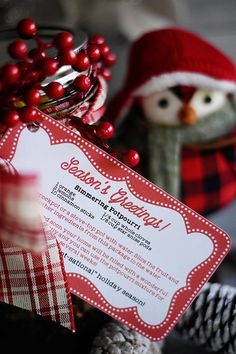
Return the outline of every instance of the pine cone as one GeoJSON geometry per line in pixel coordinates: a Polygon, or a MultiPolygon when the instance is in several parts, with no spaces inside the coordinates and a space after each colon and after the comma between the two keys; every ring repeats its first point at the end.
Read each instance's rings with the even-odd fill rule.
{"type": "Polygon", "coordinates": [[[236,353],[236,288],[230,286],[222,285],[215,283],[213,284],[207,283],[197,298],[189,308],[177,326],[177,328],[185,337],[194,341],[198,345],[202,345],[206,348],[215,351],[223,350],[224,353],[231,354],[236,353]]]}
{"type": "Polygon", "coordinates": [[[98,336],[94,339],[91,350],[90,354],[162,354],[162,342],[152,342],[146,338],[129,328],[124,325],[114,321],[110,321],[99,333],[98,336]]]}

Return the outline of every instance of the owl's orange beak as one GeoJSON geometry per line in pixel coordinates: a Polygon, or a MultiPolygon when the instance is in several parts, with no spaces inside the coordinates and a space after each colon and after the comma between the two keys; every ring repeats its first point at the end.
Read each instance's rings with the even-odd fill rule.
{"type": "Polygon", "coordinates": [[[192,125],[196,123],[197,119],[197,115],[195,110],[189,105],[185,104],[180,110],[178,115],[180,120],[181,124],[186,125],[192,125]]]}

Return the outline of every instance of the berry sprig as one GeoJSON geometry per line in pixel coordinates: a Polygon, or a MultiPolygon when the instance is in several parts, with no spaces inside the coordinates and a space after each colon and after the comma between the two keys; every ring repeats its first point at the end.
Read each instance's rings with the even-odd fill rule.
{"type": "Polygon", "coordinates": [[[76,117],[72,117],[71,121],[71,125],[77,129],[83,137],[92,142],[99,147],[108,153],[121,161],[125,164],[130,167],[135,167],[139,163],[140,159],[138,152],[132,149],[127,152],[124,152],[119,150],[115,150],[109,146],[109,144],[105,141],[112,138],[114,134],[114,129],[113,125],[109,122],[105,121],[101,122],[97,125],[88,125],[84,123],[82,119],[77,119],[76,117]]]}
{"type": "Polygon", "coordinates": [[[74,40],[73,35],[68,32],[59,32],[51,42],[43,42],[38,35],[38,29],[36,23],[31,19],[24,19],[17,25],[17,31],[20,37],[11,43],[8,47],[9,54],[15,62],[6,64],[0,68],[0,77],[1,131],[14,126],[20,122],[33,123],[35,116],[34,109],[40,105],[42,97],[46,95],[50,100],[57,100],[63,97],[65,90],[61,83],[57,82],[51,82],[47,85],[42,85],[43,81],[47,78],[55,74],[64,65],[70,65],[78,74],[73,83],[74,89],[80,93],[81,100],[85,96],[92,86],[96,84],[96,78],[98,74],[103,75],[107,81],[110,77],[109,65],[113,65],[116,59],[102,36],[92,36],[87,45],[78,54],[73,50],[74,40]],[[49,57],[47,52],[49,48],[55,48],[57,52],[56,57],[49,57]],[[27,44],[28,39],[35,40],[36,47],[29,50],[27,44]],[[27,105],[27,110],[22,108],[27,105]]]}
{"type": "MultiPolygon", "coordinates": [[[[111,73],[109,67],[115,63],[117,57],[112,52],[102,36],[96,35],[90,37],[87,44],[77,53],[73,48],[74,44],[74,39],[72,34],[68,32],[59,32],[51,41],[43,42],[39,35],[39,31],[35,22],[31,19],[25,19],[20,21],[17,27],[17,32],[20,37],[9,44],[8,48],[8,52],[14,62],[8,63],[0,67],[0,133],[2,134],[9,128],[11,128],[22,122],[29,124],[35,122],[37,115],[37,110],[46,98],[49,102],[63,98],[66,92],[64,87],[60,82],[54,81],[45,84],[45,80],[49,77],[55,75],[60,68],[65,65],[70,66],[78,74],[70,84],[70,87],[77,92],[78,99],[82,102],[97,84],[99,74],[107,81],[111,78],[111,73]],[[53,57],[48,56],[48,50],[53,47],[57,54],[53,57]],[[35,41],[35,47],[31,49],[28,48],[27,40],[35,41]]],[[[107,145],[106,140],[112,138],[114,131],[113,126],[107,122],[103,122],[94,127],[87,124],[81,119],[75,118],[72,123],[86,138],[95,143],[127,164],[132,167],[136,165],[139,160],[138,154],[132,150],[127,153],[115,152],[107,145]]]]}

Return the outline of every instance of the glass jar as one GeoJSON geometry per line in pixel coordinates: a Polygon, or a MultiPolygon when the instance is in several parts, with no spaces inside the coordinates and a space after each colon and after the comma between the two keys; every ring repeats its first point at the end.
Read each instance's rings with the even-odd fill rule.
{"type": "MultiPolygon", "coordinates": [[[[61,120],[63,124],[68,125],[68,118],[73,115],[73,117],[82,118],[84,123],[92,124],[97,122],[102,117],[105,112],[106,107],[105,105],[105,101],[107,94],[107,86],[106,82],[100,74],[92,79],[93,83],[89,91],[84,95],[82,95],[75,90],[73,86],[73,81],[76,76],[78,76],[78,73],[72,69],[67,69],[63,67],[56,74],[44,83],[45,85],[52,81],[55,81],[61,83],[65,89],[65,93],[63,97],[57,100],[48,100],[46,96],[42,96],[42,102],[38,108],[45,113],[57,120],[61,120]]],[[[88,71],[81,74],[89,74],[88,71]]]]}
{"type": "MultiPolygon", "coordinates": [[[[84,123],[93,124],[97,122],[101,118],[105,111],[105,101],[107,94],[107,84],[102,75],[98,73],[101,64],[97,62],[95,63],[91,63],[88,69],[82,72],[75,71],[71,66],[67,65],[62,66],[56,73],[56,74],[47,78],[41,85],[43,87],[52,82],[58,82],[63,85],[65,94],[60,99],[54,100],[47,97],[43,90],[41,92],[42,97],[40,105],[37,108],[57,120],[68,126],[71,116],[81,118],[84,123]],[[78,76],[83,74],[88,75],[92,83],[91,87],[86,94],[78,92],[73,85],[73,80],[78,76]]],[[[88,44],[88,37],[86,33],[80,30],[75,33],[72,33],[74,38],[74,45],[73,49],[75,53],[84,52],[88,44]]],[[[60,32],[64,31],[71,32],[69,29],[56,27],[39,27],[38,34],[43,41],[52,40],[60,32]]],[[[11,29],[7,29],[0,32],[0,39],[3,48],[7,48],[10,42],[17,37],[16,31],[11,29]]],[[[0,52],[0,61],[3,62],[9,61],[9,57],[7,54],[7,50],[0,52]]],[[[57,53],[55,48],[50,48],[46,51],[49,57],[56,57],[57,53]]],[[[35,47],[35,41],[29,39],[27,43],[29,50],[35,47]]],[[[25,105],[23,101],[16,102],[16,107],[21,107],[25,105]]]]}

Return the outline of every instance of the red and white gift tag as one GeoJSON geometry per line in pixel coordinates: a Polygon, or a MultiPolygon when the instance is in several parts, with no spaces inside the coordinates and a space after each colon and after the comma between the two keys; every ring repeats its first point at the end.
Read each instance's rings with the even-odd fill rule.
{"type": "Polygon", "coordinates": [[[173,327],[196,296],[204,284],[220,264],[230,248],[230,239],[223,231],[112,157],[61,124],[39,112],[40,127],[37,132],[32,132],[23,124],[9,130],[0,143],[0,156],[10,161],[19,173],[37,173],[40,177],[40,192],[39,199],[44,215],[53,235],[55,235],[62,249],[68,280],[71,292],[144,335],[153,340],[163,339],[173,327]]]}

